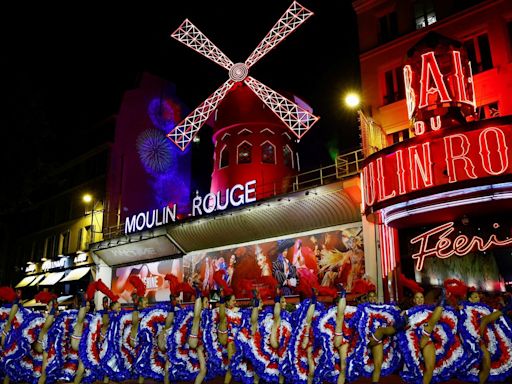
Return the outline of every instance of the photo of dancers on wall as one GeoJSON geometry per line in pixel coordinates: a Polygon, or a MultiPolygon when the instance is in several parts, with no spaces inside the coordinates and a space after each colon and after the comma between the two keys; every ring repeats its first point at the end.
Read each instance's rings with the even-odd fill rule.
{"type": "Polygon", "coordinates": [[[277,280],[279,289],[283,295],[298,295],[311,292],[311,287],[319,285],[333,288],[341,282],[350,293],[354,283],[365,275],[364,253],[361,223],[349,226],[276,240],[235,247],[221,250],[202,252],[195,252],[184,256],[183,261],[184,281],[199,284],[204,291],[216,290],[213,274],[221,269],[226,271],[227,284],[233,288],[237,297],[251,297],[250,290],[255,287],[261,288],[267,286],[266,282],[272,278],[277,280]]]}

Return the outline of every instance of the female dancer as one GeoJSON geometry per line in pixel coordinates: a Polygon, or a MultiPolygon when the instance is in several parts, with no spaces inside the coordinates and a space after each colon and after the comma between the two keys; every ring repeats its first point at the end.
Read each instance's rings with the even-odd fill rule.
{"type": "Polygon", "coordinates": [[[340,289],[337,298],[337,303],[336,322],[333,345],[338,351],[340,362],[340,372],[338,376],[337,384],[344,384],[346,379],[347,355],[349,343],[344,336],[345,313],[346,307],[346,291],[342,285],[339,286],[340,289]]]}
{"type": "Polygon", "coordinates": [[[0,347],[3,348],[5,344],[5,340],[11,328],[12,323],[18,311],[19,307],[19,297],[17,293],[10,287],[0,287],[0,302],[12,303],[11,310],[10,308],[8,319],[2,330],[1,334],[0,343],[0,347]]]}
{"type": "Polygon", "coordinates": [[[205,355],[204,346],[201,340],[202,339],[200,324],[202,311],[208,307],[208,301],[205,302],[200,289],[196,283],[194,285],[195,293],[194,314],[191,331],[188,340],[189,347],[196,350],[199,362],[199,372],[195,379],[194,383],[199,384],[203,382],[207,372],[205,355]]]}
{"type": "Polygon", "coordinates": [[[37,339],[33,346],[34,351],[42,355],[43,359],[42,360],[41,376],[39,377],[38,384],[42,384],[46,382],[46,369],[48,362],[48,347],[47,343],[48,335],[48,331],[53,323],[57,307],[57,296],[54,294],[45,291],[41,291],[35,297],[36,302],[47,303],[47,314],[43,325],[40,331],[37,339]]]}
{"type": "MultiPolygon", "coordinates": [[[[461,309],[465,327],[470,327],[476,323],[478,327],[475,331],[476,335],[466,330],[462,333],[468,338],[473,336],[475,347],[480,349],[481,354],[478,356],[480,365],[478,375],[478,379],[480,384],[486,383],[489,377],[493,376],[494,380],[503,380],[511,374],[510,369],[500,372],[498,365],[504,365],[505,362],[498,363],[494,369],[491,364],[494,353],[491,351],[490,344],[491,338],[487,337],[487,332],[495,332],[494,339],[496,344],[499,344],[491,349],[498,350],[496,355],[503,355],[499,350],[501,345],[505,346],[504,349],[510,348],[511,327],[510,322],[506,321],[502,324],[502,316],[506,313],[512,310],[512,301],[508,302],[507,305],[500,310],[492,310],[492,308],[480,303],[480,294],[476,291],[468,291],[466,300],[470,303],[462,304],[461,309]],[[475,322],[468,315],[472,308],[475,310],[475,322]],[[501,332],[493,330],[489,325],[494,323],[501,332]],[[493,374],[492,369],[497,373],[493,374]]],[[[465,375],[463,375],[464,379],[471,379],[473,369],[468,369],[465,375]]],[[[467,344],[470,340],[465,340],[467,344]]]]}

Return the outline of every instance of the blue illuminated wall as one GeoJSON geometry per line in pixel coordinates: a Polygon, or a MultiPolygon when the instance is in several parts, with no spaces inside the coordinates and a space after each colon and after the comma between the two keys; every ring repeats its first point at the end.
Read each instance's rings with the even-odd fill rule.
{"type": "Polygon", "coordinates": [[[148,74],[144,74],[138,88],[125,92],[117,119],[115,141],[113,145],[108,184],[108,226],[113,226],[118,221],[123,222],[126,217],[141,212],[176,203],[178,207],[178,214],[186,214],[190,212],[191,192],[191,156],[190,149],[182,153],[165,135],[187,115],[187,109],[176,96],[174,85],[161,78],[148,74]]]}

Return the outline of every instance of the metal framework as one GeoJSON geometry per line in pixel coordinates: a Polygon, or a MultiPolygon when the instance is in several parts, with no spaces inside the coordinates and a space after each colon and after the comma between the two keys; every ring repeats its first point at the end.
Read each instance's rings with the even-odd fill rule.
{"type": "Polygon", "coordinates": [[[226,69],[229,73],[229,79],[192,112],[166,136],[184,151],[197,134],[199,130],[236,82],[244,82],[276,115],[299,139],[314,125],[319,118],[273,90],[248,75],[249,69],[266,54],[275,47],[312,15],[313,13],[298,3],[294,1],[250,55],[244,63],[234,63],[195,26],[187,18],[171,35],[172,37],[226,69]]]}

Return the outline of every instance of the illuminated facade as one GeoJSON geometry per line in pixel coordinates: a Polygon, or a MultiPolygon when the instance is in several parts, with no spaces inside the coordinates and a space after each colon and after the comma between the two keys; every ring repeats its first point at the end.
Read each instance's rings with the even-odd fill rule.
{"type": "Polygon", "coordinates": [[[508,90],[512,84],[512,6],[510,2],[497,0],[466,2],[429,0],[409,2],[355,0],[353,5],[358,17],[361,54],[360,59],[364,106],[360,112],[364,151],[367,157],[362,173],[363,189],[363,210],[368,222],[368,233],[378,233],[375,244],[381,261],[379,265],[385,296],[398,296],[397,273],[402,272],[425,284],[438,285],[447,277],[457,277],[482,290],[501,291],[510,281],[511,229],[510,216],[512,204],[512,102],[508,90]]]}

